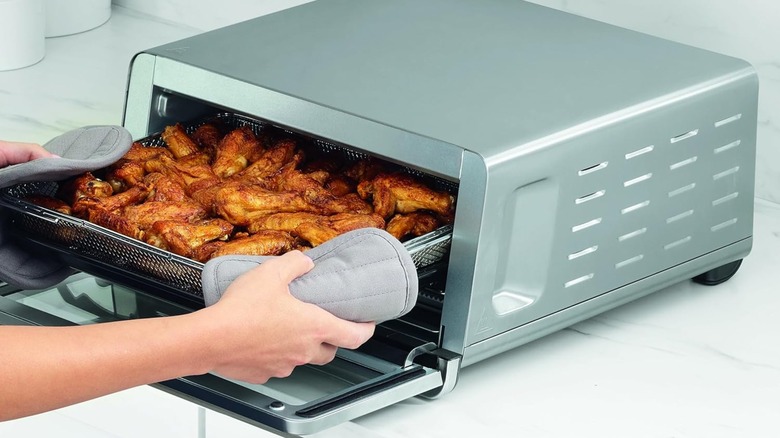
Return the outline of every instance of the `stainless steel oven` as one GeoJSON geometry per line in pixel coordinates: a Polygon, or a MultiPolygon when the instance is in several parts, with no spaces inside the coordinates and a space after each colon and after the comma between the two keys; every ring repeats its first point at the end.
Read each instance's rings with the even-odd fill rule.
{"type": "MultiPolygon", "coordinates": [[[[291,377],[256,386],[208,375],[187,377],[159,384],[164,389],[261,427],[297,434],[312,433],[413,396],[438,397],[456,388],[458,370],[674,283],[691,279],[714,285],[729,278],[751,250],[758,83],[754,68],[741,60],[645,35],[521,1],[412,0],[382,1],[320,0],[138,53],[130,64],[124,123],[136,138],[146,138],[171,125],[229,112],[303,136],[397,164],[447,184],[458,202],[442,259],[419,270],[421,298],[412,313],[380,325],[374,338],[358,351],[343,351],[326,367],[301,367],[291,377]]],[[[76,279],[62,286],[91,281],[89,294],[68,291],[10,292],[0,311],[34,323],[62,323],[37,303],[52,294],[94,315],[74,323],[185,312],[198,307],[197,299],[181,300],[144,279],[119,275],[97,261],[73,256],[73,266],[107,280],[76,279]]]]}

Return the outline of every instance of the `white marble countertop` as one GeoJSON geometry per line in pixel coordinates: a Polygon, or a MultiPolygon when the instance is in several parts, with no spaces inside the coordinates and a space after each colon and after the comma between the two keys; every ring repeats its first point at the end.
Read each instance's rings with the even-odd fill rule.
{"type": "MultiPolygon", "coordinates": [[[[317,436],[403,437],[502,436],[557,437],[759,437],[780,436],[780,424],[774,419],[780,410],[780,287],[776,283],[780,266],[780,206],[759,200],[755,209],[754,248],[735,277],[721,286],[707,287],[687,282],[661,291],[501,355],[463,369],[456,390],[435,401],[411,399],[324,432],[317,436]]],[[[70,129],[93,124],[120,124],[129,61],[138,51],[197,33],[194,29],[160,21],[116,7],[111,20],[100,28],[81,34],[47,40],[46,56],[39,64],[20,70],[0,73],[0,139],[43,142],[70,129]]],[[[257,436],[268,436],[258,429],[257,436]]]]}

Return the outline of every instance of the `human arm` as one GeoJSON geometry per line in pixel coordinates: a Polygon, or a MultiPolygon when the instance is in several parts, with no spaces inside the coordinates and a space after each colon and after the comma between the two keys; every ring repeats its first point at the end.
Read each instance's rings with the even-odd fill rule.
{"type": "Polygon", "coordinates": [[[37,144],[32,143],[12,142],[4,141],[0,140],[0,168],[10,165],[22,163],[39,158],[51,157],[53,154],[37,144]]]}
{"type": "Polygon", "coordinates": [[[16,418],[53,409],[132,387],[187,375],[195,375],[209,372],[253,383],[262,383],[272,377],[286,377],[296,366],[308,363],[323,364],[333,360],[337,347],[356,348],[373,335],[374,324],[354,323],[339,319],[316,306],[299,301],[289,294],[288,283],[312,268],[312,261],[296,250],[264,263],[235,280],[217,304],[186,315],[70,327],[32,327],[0,326],[0,420],[16,418]]]}

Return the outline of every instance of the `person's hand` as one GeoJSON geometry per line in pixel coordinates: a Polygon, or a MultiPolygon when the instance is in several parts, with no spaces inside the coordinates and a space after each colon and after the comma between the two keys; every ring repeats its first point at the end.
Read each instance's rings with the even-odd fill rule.
{"type": "Polygon", "coordinates": [[[296,366],[307,364],[325,364],[334,359],[337,347],[352,349],[359,347],[373,335],[374,323],[356,323],[340,319],[315,305],[302,302],[290,295],[288,286],[291,281],[309,271],[313,266],[312,260],[297,250],[267,261],[236,279],[217,303],[198,312],[204,323],[210,326],[210,337],[204,344],[216,358],[212,372],[222,376],[252,383],[263,383],[272,377],[287,377],[296,366]]]}
{"type": "Polygon", "coordinates": [[[0,140],[0,168],[15,164],[18,164],[40,158],[52,157],[53,154],[37,144],[32,143],[14,142],[9,142],[0,140]]]}

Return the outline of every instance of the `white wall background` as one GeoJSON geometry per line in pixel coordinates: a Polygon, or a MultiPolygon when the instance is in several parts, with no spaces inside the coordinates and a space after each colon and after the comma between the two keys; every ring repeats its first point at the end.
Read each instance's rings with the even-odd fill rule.
{"type": "MultiPolygon", "coordinates": [[[[769,0],[530,0],[535,3],[649,34],[745,59],[757,69],[761,85],[759,108],[758,147],[756,196],[780,204],[780,149],[776,146],[780,141],[780,28],[780,1],[769,0]]],[[[133,9],[205,31],[305,3],[312,0],[223,0],[216,2],[204,0],[113,0],[114,4],[133,9]]]]}

